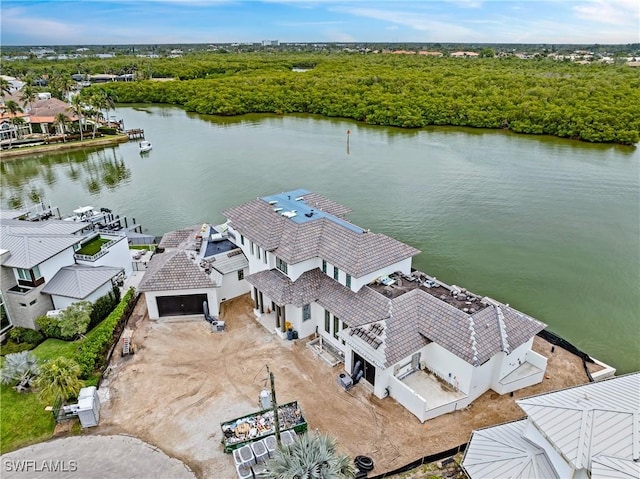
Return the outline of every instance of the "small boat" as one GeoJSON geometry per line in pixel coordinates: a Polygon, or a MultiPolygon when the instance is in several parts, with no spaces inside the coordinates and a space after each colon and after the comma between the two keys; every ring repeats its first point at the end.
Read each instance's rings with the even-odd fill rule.
{"type": "Polygon", "coordinates": [[[140,142],[139,145],[140,153],[142,153],[150,151],[152,149],[152,145],[150,141],[145,141],[147,140],[140,142]]]}

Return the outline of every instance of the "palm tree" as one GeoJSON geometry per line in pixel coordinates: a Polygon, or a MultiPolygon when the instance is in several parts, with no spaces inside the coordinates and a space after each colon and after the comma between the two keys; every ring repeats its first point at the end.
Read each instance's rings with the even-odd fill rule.
{"type": "Polygon", "coordinates": [[[74,114],[78,117],[78,123],[80,131],[80,140],[83,141],[83,123],[82,125],[84,106],[79,96],[80,95],[75,95],[71,102],[71,109],[74,114]]]}
{"type": "Polygon", "coordinates": [[[19,113],[23,112],[23,110],[19,105],[18,103],[13,100],[7,100],[4,104],[3,110],[13,116],[15,116],[19,113]]]}
{"type": "Polygon", "coordinates": [[[305,434],[296,438],[295,442],[289,446],[284,446],[278,450],[273,458],[266,462],[267,471],[259,476],[269,479],[290,479],[294,478],[333,479],[351,479],[355,477],[355,468],[349,457],[338,453],[335,439],[319,434],[313,435],[305,434]]]}
{"type": "Polygon", "coordinates": [[[27,85],[23,87],[21,97],[23,109],[29,106],[29,110],[31,110],[31,105],[37,97],[37,93],[31,85],[27,85]]]}
{"type": "Polygon", "coordinates": [[[1,95],[4,99],[5,94],[10,93],[11,93],[11,83],[6,79],[2,77],[0,77],[0,89],[1,95]]]}
{"type": "Polygon", "coordinates": [[[77,396],[83,384],[79,377],[81,373],[81,369],[77,362],[64,356],[60,356],[45,363],[40,369],[40,374],[35,382],[36,386],[40,389],[39,394],[40,398],[48,401],[52,401],[58,398],[65,400],[71,397],[77,396]]]}
{"type": "Polygon", "coordinates": [[[115,105],[117,101],[117,97],[113,91],[109,90],[104,90],[103,106],[105,109],[107,124],[109,123],[109,112],[112,108],[114,111],[116,107],[115,105]]]}
{"type": "Polygon", "coordinates": [[[4,366],[0,372],[0,382],[3,384],[14,384],[14,388],[19,391],[29,388],[39,373],[39,368],[37,358],[29,351],[24,351],[17,353],[9,354],[5,356],[5,361],[4,366]]]}
{"type": "Polygon", "coordinates": [[[63,141],[66,142],[66,128],[69,122],[69,118],[63,113],[61,112],[56,115],[53,124],[55,126],[60,127],[63,137],[63,141]]]}

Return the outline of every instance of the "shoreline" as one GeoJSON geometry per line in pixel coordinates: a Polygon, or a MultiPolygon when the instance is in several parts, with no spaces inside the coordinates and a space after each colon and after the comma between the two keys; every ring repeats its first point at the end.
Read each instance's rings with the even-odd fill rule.
{"type": "Polygon", "coordinates": [[[0,161],[11,160],[17,158],[45,153],[51,153],[74,150],[83,149],[89,147],[94,147],[114,145],[128,142],[129,138],[125,133],[113,136],[96,139],[79,141],[74,141],[66,143],[59,143],[51,145],[42,145],[27,147],[23,147],[7,150],[0,151],[0,161]]]}

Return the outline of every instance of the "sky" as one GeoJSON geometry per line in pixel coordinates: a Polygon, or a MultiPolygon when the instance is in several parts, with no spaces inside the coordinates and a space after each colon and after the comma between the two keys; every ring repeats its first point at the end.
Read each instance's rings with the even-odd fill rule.
{"type": "Polygon", "coordinates": [[[467,43],[570,43],[587,44],[640,43],[640,0],[524,0],[520,1],[500,0],[368,0],[254,0],[0,0],[0,41],[2,45],[35,45],[158,44],[259,42],[265,40],[278,40],[282,42],[378,42],[467,43]]]}

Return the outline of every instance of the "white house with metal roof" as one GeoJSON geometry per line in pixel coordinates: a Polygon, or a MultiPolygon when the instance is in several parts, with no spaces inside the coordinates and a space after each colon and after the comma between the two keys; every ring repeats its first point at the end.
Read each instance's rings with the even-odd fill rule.
{"type": "Polygon", "coordinates": [[[93,232],[91,223],[51,219],[44,221],[28,221],[15,219],[5,210],[0,228],[0,281],[4,312],[3,317],[9,319],[3,327],[8,328],[12,325],[36,329],[35,319],[50,310],[81,300],[90,300],[98,293],[113,287],[114,279],[123,273],[128,275],[132,268],[126,236],[117,233],[107,234],[93,232]],[[99,237],[103,244],[99,251],[91,256],[76,254],[81,247],[99,237]]]}
{"type": "Polygon", "coordinates": [[[640,372],[518,400],[517,404],[528,414],[526,419],[484,429],[473,432],[463,460],[463,466],[472,479],[490,477],[540,479],[568,478],[573,479],[634,479],[640,477],[640,372]]]}
{"type": "Polygon", "coordinates": [[[312,343],[345,364],[345,371],[354,376],[360,376],[377,397],[392,396],[423,421],[466,406],[489,389],[504,394],[542,381],[547,359],[532,350],[533,338],[546,325],[490,298],[482,298],[462,288],[447,285],[411,268],[412,257],[419,254],[418,250],[385,235],[374,233],[348,222],[344,216],[349,209],[315,193],[299,189],[258,198],[224,212],[230,232],[248,259],[254,312],[260,323],[283,337],[291,327],[301,337],[318,336],[312,343]]]}
{"type": "Polygon", "coordinates": [[[139,286],[139,290],[144,293],[150,319],[178,317],[184,318],[190,316],[203,317],[203,302],[207,302],[209,313],[216,317],[220,311],[220,305],[225,301],[247,293],[250,287],[244,278],[249,271],[247,258],[228,235],[224,226],[215,227],[206,225],[170,232],[164,235],[155,254],[149,263],[144,276],[139,286]]]}

